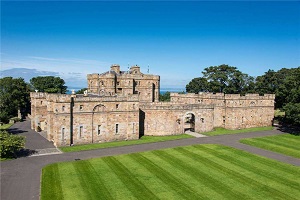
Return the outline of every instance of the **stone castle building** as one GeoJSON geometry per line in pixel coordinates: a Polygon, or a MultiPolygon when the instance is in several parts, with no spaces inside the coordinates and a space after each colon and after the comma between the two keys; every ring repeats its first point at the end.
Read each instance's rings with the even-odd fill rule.
{"type": "Polygon", "coordinates": [[[101,74],[91,74],[87,75],[88,89],[84,95],[52,94],[37,92],[31,92],[31,128],[40,131],[45,131],[47,134],[47,139],[54,142],[55,146],[62,146],[113,141],[120,140],[129,140],[138,139],[143,135],[152,135],[156,136],[181,134],[188,130],[194,131],[199,133],[213,130],[214,127],[222,127],[228,129],[237,129],[272,125],[272,121],[274,114],[274,94],[266,94],[262,97],[257,94],[248,94],[244,96],[237,94],[209,93],[189,94],[183,94],[171,93],[171,98],[170,102],[159,102],[160,82],[160,77],[156,75],[144,74],[140,72],[140,67],[136,66],[131,67],[128,71],[120,71],[120,65],[112,65],[111,70],[101,74]]]}

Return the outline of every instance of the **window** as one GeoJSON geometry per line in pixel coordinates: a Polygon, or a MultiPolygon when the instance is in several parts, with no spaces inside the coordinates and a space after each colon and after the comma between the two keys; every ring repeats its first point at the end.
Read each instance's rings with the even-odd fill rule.
{"type": "Polygon", "coordinates": [[[63,142],[64,140],[65,128],[62,128],[61,131],[61,138],[63,142]]]}
{"type": "Polygon", "coordinates": [[[133,125],[132,130],[133,128],[133,135],[135,132],[135,123],[131,124],[133,125]]]}
{"type": "Polygon", "coordinates": [[[83,130],[83,126],[80,126],[79,129],[79,138],[83,137],[82,136],[83,130]]]}
{"type": "Polygon", "coordinates": [[[120,108],[119,107],[119,104],[116,104],[116,109],[120,108]]]}
{"type": "Polygon", "coordinates": [[[42,106],[43,102],[43,101],[41,101],[40,103],[42,106]]]}
{"type": "Polygon", "coordinates": [[[62,106],[62,111],[65,111],[65,106],[62,106]]]}
{"type": "Polygon", "coordinates": [[[98,125],[98,135],[102,134],[101,133],[101,125],[98,125]]]}
{"type": "Polygon", "coordinates": [[[204,123],[204,118],[201,118],[201,122],[204,123]]]}
{"type": "Polygon", "coordinates": [[[83,110],[83,105],[80,105],[79,109],[82,110],[83,110]]]}
{"type": "Polygon", "coordinates": [[[116,127],[115,131],[117,135],[119,131],[119,124],[116,124],[116,125],[115,129],[116,127]]]}

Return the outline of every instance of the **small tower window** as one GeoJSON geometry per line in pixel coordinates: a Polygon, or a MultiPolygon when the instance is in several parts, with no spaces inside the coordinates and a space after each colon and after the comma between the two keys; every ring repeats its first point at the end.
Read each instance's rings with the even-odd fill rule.
{"type": "Polygon", "coordinates": [[[83,110],[83,105],[80,105],[79,108],[81,110],[83,110]]]}
{"type": "Polygon", "coordinates": [[[65,111],[65,106],[62,106],[62,111],[65,111]]]}
{"type": "Polygon", "coordinates": [[[119,124],[116,124],[115,131],[116,134],[120,133],[119,132],[119,124]]]}
{"type": "Polygon", "coordinates": [[[79,129],[79,138],[83,137],[82,136],[83,130],[83,126],[80,126],[79,129]]]}
{"type": "Polygon", "coordinates": [[[98,125],[98,135],[102,134],[101,133],[101,125],[98,125]]]}

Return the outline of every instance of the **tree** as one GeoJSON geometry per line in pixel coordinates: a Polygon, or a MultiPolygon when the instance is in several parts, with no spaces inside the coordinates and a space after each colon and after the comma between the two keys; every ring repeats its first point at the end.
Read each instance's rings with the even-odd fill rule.
{"type": "Polygon", "coordinates": [[[161,101],[170,101],[170,92],[168,91],[163,94],[160,94],[159,99],[161,101]]]}
{"type": "Polygon", "coordinates": [[[283,109],[285,112],[285,121],[292,124],[300,126],[300,103],[287,103],[283,108],[283,109]]]}
{"type": "Polygon", "coordinates": [[[0,79],[0,111],[1,109],[0,116],[0,120],[5,123],[8,122],[9,118],[17,116],[17,113],[19,109],[24,115],[29,109],[30,107],[30,98],[29,94],[30,90],[29,85],[25,82],[23,78],[17,78],[15,79],[11,77],[5,77],[0,79]]]}
{"type": "Polygon", "coordinates": [[[35,77],[29,80],[33,90],[37,90],[40,92],[56,93],[60,93],[65,94],[67,90],[67,86],[65,86],[65,81],[59,77],[49,76],[38,76],[40,77],[35,77]]]}
{"type": "Polygon", "coordinates": [[[203,77],[194,78],[186,87],[186,91],[191,93],[206,92],[213,92],[217,93],[218,92],[227,93],[242,94],[250,92],[253,92],[254,86],[254,78],[236,69],[238,68],[222,64],[224,65],[206,67],[202,73],[203,77]]]}
{"type": "Polygon", "coordinates": [[[13,135],[4,130],[0,130],[0,144],[1,158],[5,158],[16,157],[16,153],[22,149],[25,148],[25,137],[23,136],[13,135]]]}
{"type": "Polygon", "coordinates": [[[190,93],[191,93],[208,92],[208,90],[209,92],[208,83],[207,79],[202,77],[197,77],[199,78],[195,78],[190,81],[186,86],[186,91],[190,93]]]}
{"type": "Polygon", "coordinates": [[[79,90],[75,93],[78,94],[84,94],[84,91],[88,89],[87,88],[83,88],[79,90]]]}

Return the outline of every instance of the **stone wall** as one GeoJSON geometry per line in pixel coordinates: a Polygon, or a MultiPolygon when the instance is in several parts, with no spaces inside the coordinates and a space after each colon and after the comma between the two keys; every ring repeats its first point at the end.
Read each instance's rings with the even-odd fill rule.
{"type": "Polygon", "coordinates": [[[139,100],[142,102],[159,102],[160,82],[160,77],[156,75],[146,74],[140,73],[140,66],[133,66],[127,71],[121,71],[119,65],[112,65],[111,70],[101,74],[91,74],[87,75],[88,83],[88,92],[96,94],[103,96],[111,95],[115,95],[115,94],[124,96],[125,95],[139,94],[139,100]]]}
{"type": "Polygon", "coordinates": [[[188,124],[185,123],[185,119],[188,113],[193,114],[195,119],[193,128],[197,132],[204,132],[209,131],[213,129],[213,106],[209,106],[193,104],[183,105],[185,104],[163,102],[165,103],[149,103],[140,105],[140,109],[144,112],[145,116],[144,127],[144,135],[167,135],[182,134],[186,129],[190,128],[188,124]]]}

